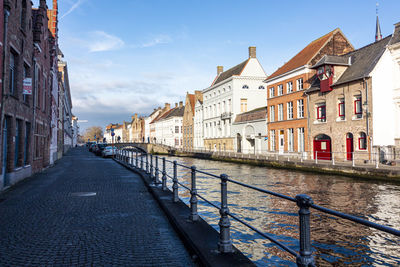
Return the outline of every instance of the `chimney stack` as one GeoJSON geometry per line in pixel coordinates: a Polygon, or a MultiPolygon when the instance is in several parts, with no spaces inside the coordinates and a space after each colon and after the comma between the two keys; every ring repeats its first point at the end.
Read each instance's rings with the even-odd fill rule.
{"type": "Polygon", "coordinates": [[[183,101],[180,101],[179,103],[179,107],[182,108],[183,106],[183,101]]]}
{"type": "Polygon", "coordinates": [[[137,121],[138,116],[136,112],[135,114],[135,118],[137,121]]]}
{"type": "Polygon", "coordinates": [[[179,107],[178,106],[178,103],[175,103],[175,108],[179,107]]]}
{"type": "Polygon", "coordinates": [[[250,46],[249,49],[249,58],[256,58],[256,47],[252,46],[250,46]]]}
{"type": "Polygon", "coordinates": [[[223,66],[217,66],[217,75],[221,74],[223,71],[223,66]]]}
{"type": "Polygon", "coordinates": [[[169,103],[165,103],[165,109],[166,111],[170,110],[170,104],[169,103]]]}

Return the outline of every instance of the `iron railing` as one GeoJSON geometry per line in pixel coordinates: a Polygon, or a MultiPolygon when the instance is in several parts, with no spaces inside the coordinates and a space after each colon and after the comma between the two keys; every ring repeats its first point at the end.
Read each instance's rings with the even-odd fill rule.
{"type": "Polygon", "coordinates": [[[149,154],[139,154],[136,152],[125,150],[118,150],[116,157],[118,161],[145,172],[151,177],[154,185],[161,185],[162,190],[168,190],[167,183],[168,178],[172,180],[172,202],[179,202],[179,197],[178,192],[179,186],[190,192],[190,212],[189,219],[193,222],[198,221],[199,217],[197,209],[199,198],[211,206],[219,210],[220,215],[219,224],[219,238],[217,246],[220,253],[233,253],[232,241],[230,235],[230,227],[231,225],[229,217],[249,228],[278,246],[295,257],[298,266],[316,266],[311,246],[311,238],[310,219],[311,213],[310,209],[313,209],[372,228],[400,237],[400,230],[383,225],[368,221],[359,217],[347,214],[314,204],[310,196],[303,194],[296,195],[294,198],[289,196],[278,193],[240,182],[229,178],[227,174],[216,175],[202,170],[198,170],[195,166],[186,166],[175,161],[166,160],[165,157],[154,156],[155,164],[153,162],[153,155],[149,154]],[[228,182],[234,184],[295,203],[299,208],[299,251],[297,252],[276,239],[269,234],[264,232],[241,219],[236,215],[230,212],[228,206],[228,182]],[[196,183],[196,173],[206,175],[215,179],[219,179],[221,187],[220,190],[221,201],[219,206],[208,200],[197,192],[196,183]],[[190,188],[178,180],[177,166],[190,170],[191,176],[191,183],[190,188]],[[158,180],[159,167],[158,160],[162,159],[162,182],[158,180]],[[169,163],[173,165],[173,172],[171,177],[166,171],[166,164],[169,163]],[[155,165],[155,173],[152,171],[155,165]]]}

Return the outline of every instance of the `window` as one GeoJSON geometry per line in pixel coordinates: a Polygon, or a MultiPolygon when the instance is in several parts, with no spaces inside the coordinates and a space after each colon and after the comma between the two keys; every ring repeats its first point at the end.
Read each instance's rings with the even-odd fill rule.
{"type": "Polygon", "coordinates": [[[9,88],[10,94],[14,94],[15,93],[16,85],[16,64],[17,56],[12,50],[10,54],[9,71],[9,88]]]}
{"type": "Polygon", "coordinates": [[[298,128],[298,150],[299,152],[303,152],[305,149],[305,145],[304,132],[304,128],[302,127],[303,128],[298,128]]]}
{"type": "Polygon", "coordinates": [[[367,143],[366,134],[363,132],[361,132],[359,138],[358,142],[359,144],[359,150],[366,150],[367,148],[367,143]]]}
{"type": "Polygon", "coordinates": [[[294,130],[293,128],[289,128],[288,131],[288,150],[289,152],[293,152],[294,150],[294,130]]]}
{"type": "Polygon", "coordinates": [[[304,118],[304,101],[303,99],[299,99],[298,101],[297,99],[297,118],[304,118]]]}
{"type": "Polygon", "coordinates": [[[277,89],[278,87],[278,96],[284,95],[283,94],[283,85],[278,85],[277,89]]]}
{"type": "Polygon", "coordinates": [[[326,104],[324,103],[319,103],[321,104],[317,104],[316,113],[317,111],[317,120],[320,122],[326,122],[326,104]]]}
{"type": "Polygon", "coordinates": [[[175,138],[175,146],[179,146],[179,139],[177,138],[175,138]]]}
{"type": "Polygon", "coordinates": [[[269,90],[269,97],[271,98],[275,96],[275,92],[274,87],[270,87],[269,90]]]}
{"type": "Polygon", "coordinates": [[[297,91],[303,90],[303,79],[301,78],[299,79],[297,79],[297,91]]]}
{"type": "Polygon", "coordinates": [[[241,112],[246,112],[247,110],[247,99],[241,99],[241,112]]]}
{"type": "MultiPolygon", "coordinates": [[[[24,63],[23,73],[23,77],[25,78],[29,78],[29,72],[30,74],[29,67],[25,64],[24,63]]],[[[23,94],[23,100],[26,104],[28,101],[28,96],[27,94],[23,94]]]]}
{"type": "Polygon", "coordinates": [[[43,82],[42,98],[42,110],[45,111],[46,103],[46,80],[44,77],[43,82]]]}
{"type": "Polygon", "coordinates": [[[293,119],[293,102],[288,102],[287,105],[287,119],[289,120],[293,119]]]}
{"type": "Polygon", "coordinates": [[[179,126],[175,126],[175,133],[179,133],[179,126]]]}
{"type": "Polygon", "coordinates": [[[25,30],[26,20],[26,1],[28,0],[23,0],[22,3],[22,5],[20,17],[21,28],[24,30],[25,30]]]}
{"type": "Polygon", "coordinates": [[[345,120],[345,102],[344,98],[340,98],[338,101],[338,116],[340,120],[345,120]]]}
{"type": "Polygon", "coordinates": [[[270,149],[271,151],[275,151],[276,149],[276,143],[275,130],[271,130],[270,133],[270,149]]]}
{"type": "Polygon", "coordinates": [[[21,166],[20,156],[20,152],[22,151],[21,143],[20,141],[22,133],[22,121],[18,119],[16,120],[15,145],[14,164],[15,167],[17,167],[21,166]]]}
{"type": "Polygon", "coordinates": [[[355,96],[354,105],[354,112],[356,116],[356,118],[362,118],[362,100],[361,95],[357,95],[359,96],[355,96]]]}
{"type": "Polygon", "coordinates": [[[265,89],[265,87],[261,85],[258,87],[258,89],[263,90],[265,89]]]}
{"type": "Polygon", "coordinates": [[[231,112],[232,111],[231,107],[232,109],[231,103],[231,99],[228,99],[228,112],[231,112]]]}
{"type": "Polygon", "coordinates": [[[24,157],[23,162],[24,160],[24,165],[28,165],[29,161],[29,155],[30,151],[29,150],[29,146],[30,130],[31,124],[27,122],[25,126],[25,130],[24,145],[24,157]]]}
{"type": "Polygon", "coordinates": [[[271,106],[270,109],[270,122],[274,122],[275,120],[275,106],[271,106]]]}
{"type": "Polygon", "coordinates": [[[242,89],[249,89],[248,85],[244,85],[243,84],[242,89]]]}
{"type": "Polygon", "coordinates": [[[283,119],[283,104],[278,104],[278,121],[282,121],[283,119]]]}
{"type": "Polygon", "coordinates": [[[293,92],[293,82],[291,81],[287,83],[287,93],[289,93],[293,92]]]}

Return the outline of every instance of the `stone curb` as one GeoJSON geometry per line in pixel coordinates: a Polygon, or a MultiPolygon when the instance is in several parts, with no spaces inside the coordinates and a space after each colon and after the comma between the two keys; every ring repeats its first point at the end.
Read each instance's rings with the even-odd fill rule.
{"type": "Polygon", "coordinates": [[[115,159],[113,160],[130,170],[140,175],[146,186],[158,203],[166,215],[168,219],[184,243],[189,252],[194,255],[193,258],[197,258],[198,262],[201,266],[216,266],[220,267],[243,266],[256,266],[244,254],[234,247],[234,253],[225,254],[219,253],[217,249],[217,245],[219,237],[219,233],[205,221],[200,216],[199,221],[194,223],[189,221],[190,208],[180,200],[175,203],[172,201],[173,193],[168,189],[164,192],[160,186],[151,186],[152,181],[148,174],[122,162],[115,159]]]}

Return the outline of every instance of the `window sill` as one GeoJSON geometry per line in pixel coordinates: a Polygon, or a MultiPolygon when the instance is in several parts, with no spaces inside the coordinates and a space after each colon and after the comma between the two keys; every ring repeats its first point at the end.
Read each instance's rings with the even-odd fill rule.
{"type": "Polygon", "coordinates": [[[342,119],[338,118],[337,117],[336,122],[346,122],[346,119],[342,119]]]}
{"type": "Polygon", "coordinates": [[[325,122],[318,121],[314,121],[313,124],[325,124],[328,122],[324,121],[325,122]]]}
{"type": "Polygon", "coordinates": [[[352,120],[354,121],[361,120],[364,118],[362,117],[353,117],[352,120]]]}

